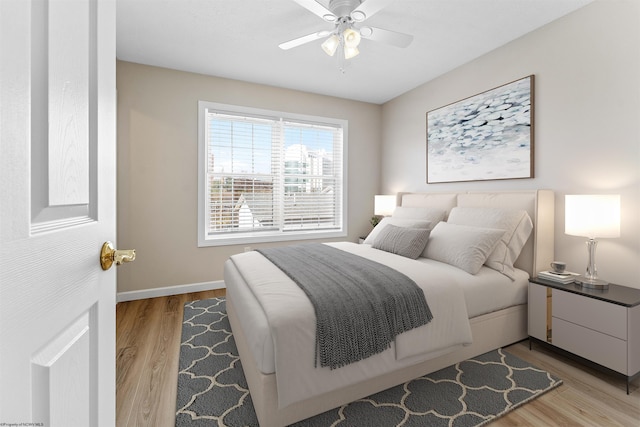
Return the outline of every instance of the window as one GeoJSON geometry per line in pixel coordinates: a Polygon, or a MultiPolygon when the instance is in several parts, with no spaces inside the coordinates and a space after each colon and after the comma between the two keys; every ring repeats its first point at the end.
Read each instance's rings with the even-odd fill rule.
{"type": "Polygon", "coordinates": [[[295,240],[346,236],[346,177],[345,164],[347,121],[256,109],[199,101],[199,185],[198,238],[199,246],[210,246],[286,240],[295,240]]]}

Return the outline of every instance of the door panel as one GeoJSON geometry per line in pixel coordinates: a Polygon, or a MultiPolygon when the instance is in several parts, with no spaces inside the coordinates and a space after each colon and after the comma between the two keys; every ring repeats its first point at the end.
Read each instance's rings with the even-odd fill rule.
{"type": "Polygon", "coordinates": [[[48,0],[32,2],[31,46],[31,122],[32,232],[36,233],[95,220],[95,215],[90,196],[96,192],[96,168],[92,164],[96,157],[96,145],[89,142],[97,140],[97,71],[95,53],[97,49],[97,4],[95,0],[85,1],[48,0]]]}
{"type": "Polygon", "coordinates": [[[91,418],[90,405],[82,406],[68,406],[74,402],[85,402],[90,395],[92,378],[96,379],[96,372],[92,371],[92,367],[88,362],[95,359],[95,355],[91,354],[91,335],[96,326],[91,320],[90,311],[86,312],[77,320],[67,327],[63,328],[63,333],[56,337],[37,353],[32,360],[33,419],[46,425],[75,426],[89,426],[91,418]]]}
{"type": "Polygon", "coordinates": [[[46,4],[48,8],[47,44],[48,59],[48,113],[49,117],[48,142],[48,184],[49,206],[88,204],[89,200],[89,172],[88,157],[90,134],[89,111],[95,99],[90,99],[89,94],[92,86],[96,84],[91,73],[90,45],[95,41],[92,33],[96,25],[91,25],[95,14],[94,1],[74,2],[50,0],[46,4]]]}
{"type": "Polygon", "coordinates": [[[115,2],[111,0],[0,0],[0,217],[0,412],[0,422],[39,423],[49,426],[113,426],[115,421],[115,270],[102,271],[99,260],[102,242],[115,240],[115,2]]]}

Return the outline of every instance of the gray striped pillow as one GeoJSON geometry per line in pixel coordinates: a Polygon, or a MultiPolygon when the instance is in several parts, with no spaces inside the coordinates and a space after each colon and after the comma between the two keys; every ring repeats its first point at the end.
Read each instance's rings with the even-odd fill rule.
{"type": "Polygon", "coordinates": [[[428,229],[400,227],[389,224],[382,229],[374,241],[372,247],[378,249],[413,259],[418,258],[425,248],[429,238],[430,230],[428,229]]]}

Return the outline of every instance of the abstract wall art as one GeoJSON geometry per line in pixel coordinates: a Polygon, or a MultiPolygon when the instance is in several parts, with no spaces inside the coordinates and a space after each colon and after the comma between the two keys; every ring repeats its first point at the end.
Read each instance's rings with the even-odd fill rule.
{"type": "Polygon", "coordinates": [[[427,183],[436,183],[488,180],[534,178],[534,75],[526,77],[431,111],[427,112],[427,183]]]}

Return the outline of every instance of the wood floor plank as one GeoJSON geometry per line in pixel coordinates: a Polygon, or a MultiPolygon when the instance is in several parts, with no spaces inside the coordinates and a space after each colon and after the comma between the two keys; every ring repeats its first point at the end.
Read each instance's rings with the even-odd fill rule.
{"type": "MultiPolygon", "coordinates": [[[[161,326],[155,339],[155,344],[149,354],[144,371],[141,377],[134,411],[136,415],[133,425],[138,426],[170,426],[169,420],[174,422],[175,412],[178,362],[178,353],[180,342],[180,329],[175,326],[181,322],[181,316],[175,313],[164,313],[160,321],[161,326]]],[[[132,416],[130,422],[134,421],[132,416]]]]}
{"type": "Polygon", "coordinates": [[[142,337],[136,340],[135,336],[132,336],[135,329],[137,314],[138,311],[146,311],[145,306],[149,303],[144,300],[140,300],[117,305],[116,316],[122,317],[116,321],[116,425],[121,426],[126,426],[131,412],[131,406],[127,405],[135,396],[139,379],[139,374],[132,369],[138,357],[139,350],[139,346],[143,341],[142,337]]]}
{"type": "Polygon", "coordinates": [[[158,378],[159,388],[157,391],[158,397],[155,412],[154,422],[148,425],[155,426],[164,426],[171,427],[175,424],[175,420],[177,385],[177,377],[179,362],[179,355],[181,339],[183,312],[184,305],[188,300],[186,296],[182,295],[167,297],[167,302],[164,309],[163,326],[160,331],[159,342],[162,342],[162,348],[156,349],[166,356],[163,369],[158,369],[158,376],[162,375],[162,379],[158,378]]]}
{"type": "Polygon", "coordinates": [[[135,420],[140,397],[139,391],[142,379],[148,368],[147,361],[154,346],[160,323],[162,312],[159,308],[163,301],[156,298],[129,302],[134,306],[126,311],[131,311],[130,319],[125,322],[129,327],[116,332],[116,422],[118,426],[130,426],[131,420],[135,420]]]}
{"type": "MultiPolygon", "coordinates": [[[[119,303],[116,310],[117,346],[117,400],[117,426],[174,426],[179,348],[184,303],[188,301],[224,296],[225,289],[119,303]]],[[[625,379],[595,370],[547,349],[534,345],[531,351],[526,341],[505,348],[511,353],[563,379],[563,384],[493,422],[492,426],[613,426],[640,427],[640,378],[632,382],[632,394],[627,396],[625,379]]]]}
{"type": "MultiPolygon", "coordinates": [[[[626,381],[620,377],[592,369],[574,360],[542,347],[533,346],[533,350],[529,350],[527,342],[523,342],[506,348],[509,352],[563,379],[564,384],[554,391],[549,392],[514,412],[528,416],[528,425],[573,426],[640,426],[640,392],[636,394],[626,395],[626,381]]],[[[519,425],[508,423],[510,414],[504,418],[504,424],[497,423],[496,425],[519,425]]]]}

